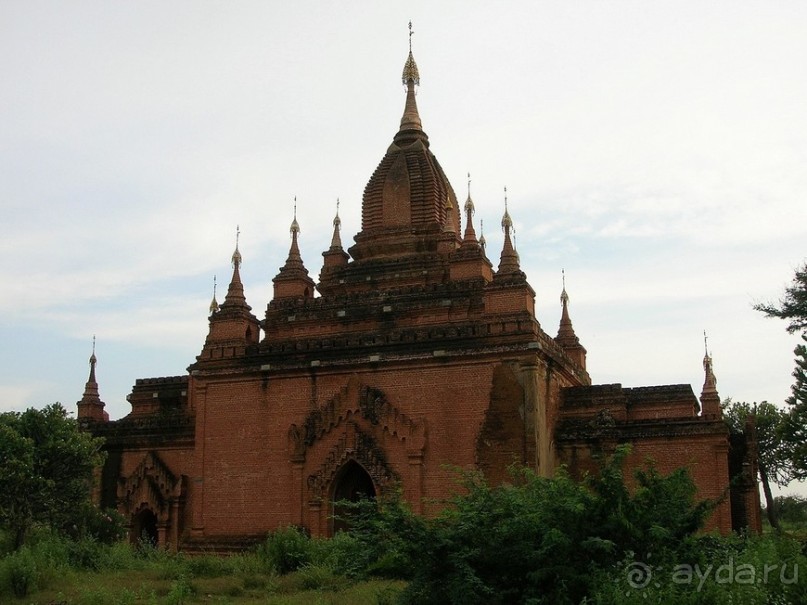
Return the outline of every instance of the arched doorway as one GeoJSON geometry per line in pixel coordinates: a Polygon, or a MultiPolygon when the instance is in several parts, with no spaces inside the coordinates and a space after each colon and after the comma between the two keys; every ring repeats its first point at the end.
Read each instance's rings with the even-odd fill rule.
{"type": "Polygon", "coordinates": [[[147,543],[157,547],[158,539],[157,518],[153,511],[148,508],[145,508],[134,515],[130,537],[131,542],[136,544],[147,543]]]}
{"type": "Polygon", "coordinates": [[[332,533],[348,530],[350,511],[347,507],[338,505],[339,501],[357,502],[363,499],[376,499],[376,491],[372,478],[362,466],[354,460],[348,460],[337,473],[333,481],[332,504],[333,517],[332,522],[332,533]]]}

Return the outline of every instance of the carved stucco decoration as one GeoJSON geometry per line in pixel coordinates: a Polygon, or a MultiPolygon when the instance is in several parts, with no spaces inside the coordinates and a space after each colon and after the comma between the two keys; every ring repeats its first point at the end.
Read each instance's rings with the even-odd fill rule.
{"type": "Polygon", "coordinates": [[[356,377],[352,377],[346,386],[323,406],[309,413],[300,425],[292,424],[288,431],[288,448],[290,459],[294,462],[304,462],[307,448],[333,430],[354,418],[359,418],[367,422],[374,430],[381,430],[404,442],[408,455],[422,455],[425,448],[427,436],[425,419],[414,419],[406,415],[389,403],[381,390],[362,385],[356,377]]]}
{"type": "Polygon", "coordinates": [[[151,509],[157,517],[159,522],[167,522],[170,515],[170,505],[184,496],[185,486],[184,476],[176,477],[161,459],[155,451],[149,451],[128,478],[120,479],[118,489],[118,499],[122,504],[127,515],[133,515],[146,508],[151,509]]]}
{"type": "Polygon", "coordinates": [[[342,434],[336,444],[330,451],[317,471],[307,477],[308,501],[314,501],[321,500],[327,496],[326,492],[340,468],[348,461],[352,459],[359,463],[367,472],[380,492],[384,493],[388,487],[399,481],[399,476],[390,468],[383,451],[371,436],[361,431],[352,421],[348,421],[342,434]]]}

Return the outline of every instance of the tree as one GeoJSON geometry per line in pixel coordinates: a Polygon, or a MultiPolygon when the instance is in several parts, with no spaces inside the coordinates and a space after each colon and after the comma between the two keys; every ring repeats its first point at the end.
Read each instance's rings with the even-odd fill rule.
{"type": "Polygon", "coordinates": [[[783,428],[783,438],[792,446],[792,477],[799,480],[807,479],[807,345],[807,334],[802,334],[802,338],[805,343],[797,345],[794,351],[796,358],[796,366],[792,374],[796,381],[791,387],[792,395],[785,400],[790,406],[789,414],[783,428]]]}
{"type": "Polygon", "coordinates": [[[0,524],[13,533],[16,549],[21,546],[28,530],[35,523],[46,524],[58,532],[75,533],[77,526],[83,524],[94,470],[104,461],[101,451],[102,440],[80,430],[77,423],[60,404],[56,403],[39,410],[31,408],[22,413],[11,412],[0,415],[0,524]]]}
{"type": "Polygon", "coordinates": [[[635,474],[635,488],[627,488],[622,468],[630,448],[621,445],[613,456],[604,462],[601,472],[577,482],[560,469],[553,478],[540,477],[527,468],[512,468],[512,483],[491,487],[480,473],[468,472],[463,475],[463,493],[452,498],[451,505],[432,518],[419,517],[401,505],[399,500],[353,504],[365,513],[354,517],[349,531],[377,560],[390,559],[389,547],[411,577],[400,601],[422,605],[532,603],[577,604],[593,593],[605,570],[613,569],[614,563],[637,553],[651,553],[657,559],[670,554],[670,560],[680,561],[676,548],[684,550],[688,537],[699,529],[713,507],[713,503],[696,500],[696,487],[685,468],[664,476],[651,467],[635,474]]]}
{"type": "Polygon", "coordinates": [[[9,531],[14,540],[15,549],[21,545],[26,531],[33,519],[31,494],[39,492],[40,483],[34,471],[34,455],[32,441],[21,435],[11,427],[4,423],[4,419],[0,416],[0,526],[9,531]]]}
{"type": "Polygon", "coordinates": [[[790,321],[786,330],[790,333],[807,330],[807,261],[802,267],[796,269],[792,285],[786,288],[784,296],[780,299],[778,305],[773,303],[759,303],[754,305],[754,309],[764,313],[768,317],[773,317],[790,321]]]}
{"type": "Polygon", "coordinates": [[[792,447],[789,441],[784,438],[784,428],[789,418],[788,412],[768,402],[749,404],[745,402],[735,402],[728,398],[722,404],[723,416],[732,433],[741,434],[745,432],[746,420],[753,415],[756,430],[757,448],[757,463],[759,475],[766,501],[766,511],[771,526],[778,529],[779,522],[770,483],[773,482],[780,486],[785,486],[793,479],[792,447]]]}
{"type": "MultiPolygon", "coordinates": [[[[792,478],[800,480],[807,479],[807,346],[799,343],[794,350],[796,366],[792,374],[796,381],[792,386],[792,395],[786,401],[790,407],[788,417],[782,428],[782,439],[789,444],[791,450],[792,478]]],[[[801,338],[807,344],[807,261],[803,266],[796,269],[793,281],[777,304],[771,303],[761,303],[754,305],[755,309],[762,312],[767,316],[788,320],[787,332],[792,333],[802,331],[801,338]]]]}

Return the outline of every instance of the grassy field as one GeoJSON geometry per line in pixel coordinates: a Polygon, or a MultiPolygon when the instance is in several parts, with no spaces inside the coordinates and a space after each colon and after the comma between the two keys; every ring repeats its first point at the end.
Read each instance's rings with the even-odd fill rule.
{"type": "Polygon", "coordinates": [[[402,582],[382,580],[354,581],[331,574],[324,570],[305,569],[282,576],[270,574],[235,574],[219,577],[191,578],[184,576],[174,579],[163,577],[163,573],[157,570],[106,572],[70,572],[52,580],[47,588],[36,591],[22,599],[12,601],[35,605],[103,605],[152,604],[157,605],[207,603],[242,605],[252,604],[277,605],[371,605],[391,603],[403,586],[402,582]]]}
{"type": "Polygon", "coordinates": [[[355,566],[357,544],[345,536],[335,540],[313,540],[294,530],[276,533],[255,551],[231,556],[173,554],[162,549],[146,546],[134,547],[127,543],[104,545],[91,540],[72,541],[47,533],[35,535],[25,547],[16,552],[6,551],[0,558],[0,603],[22,603],[34,605],[127,605],[131,604],[174,605],[195,603],[381,605],[392,603],[405,586],[405,582],[371,577],[357,573],[355,566]]]}

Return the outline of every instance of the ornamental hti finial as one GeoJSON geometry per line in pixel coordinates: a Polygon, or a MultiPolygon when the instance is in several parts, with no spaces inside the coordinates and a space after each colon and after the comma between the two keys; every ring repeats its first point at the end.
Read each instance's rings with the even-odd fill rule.
{"type": "Polygon", "coordinates": [[[300,231],[299,223],[298,223],[296,215],[297,205],[296,194],[294,197],[294,203],[293,220],[290,229],[291,237],[295,237],[300,231]]]}
{"type": "Polygon", "coordinates": [[[507,189],[505,185],[504,190],[504,199],[505,211],[503,216],[501,225],[506,234],[510,232],[510,231],[515,232],[513,228],[513,223],[508,211],[507,189]]]}
{"type": "Polygon", "coordinates": [[[236,234],[236,244],[235,249],[232,256],[231,261],[235,269],[239,268],[242,262],[242,256],[239,250],[240,230],[240,225],[237,225],[236,234]]]}
{"type": "Polygon", "coordinates": [[[412,81],[414,85],[419,86],[420,82],[418,69],[413,56],[412,49],[412,35],[413,33],[411,20],[409,23],[409,54],[403,70],[402,79],[404,86],[408,86],[408,82],[412,81]]]}

